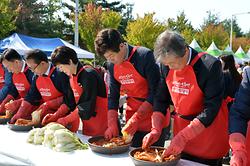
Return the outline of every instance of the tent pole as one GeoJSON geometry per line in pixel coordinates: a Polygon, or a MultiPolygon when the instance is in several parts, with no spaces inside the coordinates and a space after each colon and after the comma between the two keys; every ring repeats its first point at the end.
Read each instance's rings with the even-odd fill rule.
{"type": "Polygon", "coordinates": [[[74,41],[74,45],[78,47],[80,45],[78,44],[79,38],[79,34],[78,25],[78,21],[79,7],[79,0],[75,0],[76,5],[75,8],[75,30],[74,41]]]}

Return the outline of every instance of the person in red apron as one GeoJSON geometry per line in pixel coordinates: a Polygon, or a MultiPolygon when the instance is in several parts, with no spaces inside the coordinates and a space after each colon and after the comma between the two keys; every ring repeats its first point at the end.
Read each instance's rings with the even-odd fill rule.
{"type": "MultiPolygon", "coordinates": [[[[4,104],[2,102],[1,106],[1,111],[9,110],[12,114],[13,115],[15,114],[20,106],[23,99],[28,92],[30,88],[30,85],[32,81],[33,76],[33,72],[30,71],[21,56],[13,49],[7,49],[9,50],[5,51],[2,57],[2,62],[3,64],[8,70],[9,71],[13,73],[12,78],[13,83],[18,93],[19,99],[14,100],[14,97],[12,98],[13,102],[2,105],[4,104]]],[[[12,96],[10,91],[8,95],[12,96]]]]}
{"type": "Polygon", "coordinates": [[[105,29],[99,32],[95,40],[95,48],[98,55],[103,56],[112,63],[108,67],[110,75],[110,80],[109,87],[110,93],[108,99],[108,128],[105,133],[105,137],[109,139],[119,134],[119,128],[117,123],[118,119],[118,113],[117,111],[119,104],[120,93],[127,94],[127,105],[125,117],[126,117],[126,125],[122,128],[123,132],[133,137],[132,142],[132,147],[137,147],[141,146],[143,137],[152,130],[154,134],[156,141],[155,145],[163,146],[165,140],[167,120],[163,114],[159,113],[153,113],[152,108],[153,96],[160,77],[159,72],[159,68],[154,59],[153,52],[144,47],[134,47],[124,42],[120,33],[114,29],[105,29]],[[152,115],[152,121],[158,121],[165,122],[163,126],[160,122],[160,125],[152,128],[151,117],[152,115]]]}
{"type": "MultiPolygon", "coordinates": [[[[220,55],[219,58],[222,64],[223,74],[224,75],[225,91],[224,97],[227,103],[228,109],[229,111],[231,107],[235,98],[235,95],[238,90],[242,80],[242,76],[237,70],[235,63],[234,56],[232,55],[220,55]]],[[[229,153],[225,156],[223,160],[229,163],[230,159],[229,153]]]]}
{"type": "Polygon", "coordinates": [[[9,102],[11,100],[13,100],[18,97],[18,93],[12,81],[12,73],[8,71],[5,67],[4,68],[1,62],[0,66],[3,68],[4,72],[4,85],[0,90],[0,115],[4,115],[5,113],[5,104],[9,102]]]}
{"type": "Polygon", "coordinates": [[[106,86],[104,81],[100,74],[94,68],[83,66],[78,60],[76,52],[72,49],[65,46],[57,47],[52,54],[52,61],[58,68],[69,76],[70,76],[70,85],[74,93],[75,100],[77,105],[76,109],[69,115],[59,119],[57,122],[69,128],[71,131],[76,132],[79,127],[79,119],[81,118],[83,126],[82,131],[84,135],[94,136],[98,136],[103,135],[107,128],[107,97],[106,86]]]}
{"type": "Polygon", "coordinates": [[[26,62],[29,67],[36,75],[33,79],[30,90],[23,101],[16,115],[11,119],[11,123],[14,123],[17,119],[22,118],[26,119],[30,117],[32,112],[36,110],[40,111],[42,121],[42,125],[45,125],[51,122],[56,122],[59,118],[64,116],[72,109],[74,109],[75,105],[72,91],[65,89],[69,87],[69,80],[68,76],[63,73],[59,71],[49,62],[46,54],[40,50],[36,49],[28,52],[26,56],[26,62]],[[39,108],[37,106],[42,103],[39,108]],[[63,102],[68,101],[70,102],[63,102]]]}
{"type": "Polygon", "coordinates": [[[244,71],[243,75],[243,79],[239,88],[239,90],[236,94],[234,102],[232,106],[231,105],[229,120],[229,130],[230,136],[229,143],[232,150],[232,155],[230,163],[231,166],[250,166],[250,109],[249,105],[250,101],[250,82],[249,77],[250,79],[250,69],[248,68],[244,71]]]}
{"type": "Polygon", "coordinates": [[[223,99],[224,93],[224,81],[220,61],[216,58],[205,53],[198,54],[195,50],[187,46],[183,37],[176,33],[171,31],[165,31],[157,38],[154,50],[155,59],[161,63],[162,78],[159,85],[154,101],[154,111],[163,111],[167,109],[172,101],[175,111],[173,128],[174,136],[170,144],[163,153],[163,156],[176,155],[181,154],[181,158],[209,165],[222,165],[221,160],[228,151],[229,150],[228,137],[228,111],[226,103],[223,99]]]}
{"type": "Polygon", "coordinates": [[[4,115],[5,113],[5,104],[9,102],[11,100],[13,100],[18,97],[18,93],[12,81],[12,73],[7,70],[3,65],[2,63],[3,57],[6,54],[8,54],[13,51],[9,49],[6,49],[3,53],[3,54],[0,61],[0,82],[1,86],[0,91],[0,115],[4,115]]]}
{"type": "Polygon", "coordinates": [[[1,62],[0,67],[0,89],[2,89],[4,85],[4,75],[5,71],[4,73],[4,68],[1,62]]]}

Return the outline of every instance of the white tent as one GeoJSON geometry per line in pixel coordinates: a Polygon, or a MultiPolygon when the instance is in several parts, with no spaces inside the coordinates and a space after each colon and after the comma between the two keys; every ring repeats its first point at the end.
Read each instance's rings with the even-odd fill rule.
{"type": "Polygon", "coordinates": [[[223,54],[230,54],[234,55],[234,53],[230,47],[231,46],[227,45],[223,52],[223,54]]]}
{"type": "Polygon", "coordinates": [[[243,60],[235,56],[234,53],[229,45],[227,45],[223,52],[223,54],[230,55],[230,54],[233,55],[236,63],[241,64],[243,63],[243,60]]]}
{"type": "Polygon", "coordinates": [[[193,39],[189,46],[196,50],[198,52],[203,52],[203,51],[196,40],[197,39],[193,39]]]}
{"type": "Polygon", "coordinates": [[[250,59],[250,47],[247,53],[247,55],[250,59]]]}
{"type": "Polygon", "coordinates": [[[236,52],[235,51],[235,56],[239,58],[244,61],[249,61],[250,59],[249,58],[244,51],[241,46],[240,46],[236,52]]]}
{"type": "Polygon", "coordinates": [[[0,53],[7,48],[12,48],[16,50],[19,54],[24,55],[26,51],[28,51],[34,49],[39,49],[43,51],[49,56],[54,49],[59,46],[67,46],[75,50],[77,54],[78,58],[87,58],[91,59],[95,58],[94,54],[85,50],[75,46],[59,38],[38,38],[24,35],[15,33],[14,34],[2,40],[0,40],[0,53]]]}
{"type": "Polygon", "coordinates": [[[211,54],[209,55],[217,56],[221,55],[222,52],[218,49],[214,42],[215,41],[213,41],[207,50],[207,53],[211,54]]]}

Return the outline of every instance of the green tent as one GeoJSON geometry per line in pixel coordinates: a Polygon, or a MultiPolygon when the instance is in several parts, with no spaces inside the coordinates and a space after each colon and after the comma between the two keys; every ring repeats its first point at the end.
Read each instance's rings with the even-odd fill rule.
{"type": "Polygon", "coordinates": [[[237,55],[236,57],[234,53],[228,44],[227,47],[224,49],[223,54],[230,55],[230,54],[234,56],[234,59],[237,64],[242,64],[243,62],[243,60],[242,59],[237,57],[237,55]]]}
{"type": "Polygon", "coordinates": [[[235,56],[241,59],[243,59],[247,58],[247,56],[245,52],[244,51],[241,46],[240,46],[236,52],[235,51],[235,56]]]}
{"type": "Polygon", "coordinates": [[[203,51],[196,40],[197,39],[193,39],[189,46],[196,50],[198,52],[203,52],[203,51]]]}
{"type": "Polygon", "coordinates": [[[247,53],[247,57],[250,58],[250,47],[247,53]]]}
{"type": "Polygon", "coordinates": [[[208,52],[209,54],[217,57],[221,55],[222,53],[217,47],[213,41],[207,50],[207,54],[208,52]]]}
{"type": "Polygon", "coordinates": [[[234,55],[234,53],[228,44],[224,50],[223,50],[222,54],[230,55],[230,54],[234,55]]]}

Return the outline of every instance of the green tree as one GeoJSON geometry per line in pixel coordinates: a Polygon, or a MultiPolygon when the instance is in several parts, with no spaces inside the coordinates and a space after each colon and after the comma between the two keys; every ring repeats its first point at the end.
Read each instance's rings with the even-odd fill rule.
{"type": "Polygon", "coordinates": [[[246,33],[245,34],[246,38],[250,39],[250,30],[246,33]]]}
{"type": "Polygon", "coordinates": [[[123,10],[127,8],[126,7],[125,5],[120,2],[122,1],[117,1],[109,2],[106,0],[97,0],[95,1],[97,6],[102,6],[103,9],[109,9],[116,12],[121,13],[122,13],[123,10]]]}
{"type": "Polygon", "coordinates": [[[128,25],[126,29],[127,36],[125,38],[129,43],[135,45],[139,45],[147,47],[151,49],[153,49],[154,45],[154,43],[159,34],[163,32],[166,28],[164,25],[156,20],[153,19],[153,17],[155,13],[148,13],[150,14],[145,14],[145,16],[141,18],[138,15],[138,18],[134,21],[132,21],[128,22],[128,25]]]}
{"type": "Polygon", "coordinates": [[[197,32],[196,30],[188,29],[189,28],[185,29],[181,32],[181,34],[184,38],[186,43],[189,44],[190,44],[195,37],[195,36],[197,32]]]}
{"type": "MultiPolygon", "coordinates": [[[[238,37],[242,37],[243,35],[242,31],[237,22],[237,20],[234,16],[233,21],[233,36],[238,37]]],[[[231,30],[231,19],[226,19],[222,21],[223,25],[224,25],[225,29],[230,36],[231,30]]]]}
{"type": "Polygon", "coordinates": [[[18,14],[15,25],[16,24],[17,27],[16,32],[35,36],[42,37],[63,37],[63,35],[69,26],[59,15],[58,13],[63,7],[60,0],[50,0],[46,1],[32,0],[11,0],[11,6],[13,10],[14,10],[19,7],[18,14]]]}
{"type": "MultiPolygon", "coordinates": [[[[86,4],[84,12],[80,13],[79,16],[79,30],[80,36],[86,45],[87,49],[92,52],[95,52],[94,45],[94,40],[97,34],[101,29],[106,28],[113,28],[117,29],[120,24],[121,20],[121,15],[118,13],[111,10],[103,10],[101,6],[98,6],[98,7],[94,4],[91,3],[87,5],[86,4]]],[[[97,59],[97,63],[99,63],[99,64],[104,60],[99,58],[97,59]]]]}
{"type": "Polygon", "coordinates": [[[195,30],[189,21],[186,17],[186,16],[183,10],[182,12],[177,15],[176,19],[172,18],[169,18],[167,21],[167,28],[172,30],[175,31],[179,32],[185,39],[187,43],[189,43],[193,40],[194,36],[194,35],[196,32],[195,30]]]}
{"type": "Polygon", "coordinates": [[[129,3],[123,4],[119,1],[108,2],[107,0],[98,0],[94,3],[98,6],[102,6],[102,8],[107,10],[107,9],[120,13],[120,14],[122,17],[120,24],[118,28],[118,29],[122,34],[126,34],[126,30],[125,30],[127,26],[128,21],[129,21],[133,19],[132,16],[133,5],[129,3]]]}
{"type": "MultiPolygon", "coordinates": [[[[122,1],[117,1],[109,2],[106,0],[79,0],[79,7],[82,12],[86,11],[84,6],[90,3],[92,3],[96,5],[97,6],[102,6],[102,9],[107,10],[105,9],[109,9],[120,13],[127,7],[125,5],[120,2],[122,1]]],[[[72,12],[74,12],[75,6],[73,6],[67,3],[64,3],[64,5],[68,7],[71,11],[72,12]]],[[[75,3],[75,0],[70,0],[74,3],[75,3]]]]}
{"type": "Polygon", "coordinates": [[[208,15],[207,18],[204,19],[204,23],[201,25],[201,29],[195,34],[195,37],[199,43],[203,50],[205,50],[209,47],[213,40],[215,42],[219,49],[224,49],[229,42],[229,34],[226,30],[223,23],[220,21],[219,16],[218,14],[214,14],[210,11],[208,11],[208,15]]]}
{"type": "Polygon", "coordinates": [[[3,38],[7,36],[11,31],[15,29],[15,21],[16,11],[12,11],[9,6],[10,5],[10,1],[8,0],[1,0],[0,3],[0,30],[1,28],[0,33],[0,38],[3,38]]]}
{"type": "Polygon", "coordinates": [[[244,51],[247,52],[250,47],[250,39],[245,37],[240,37],[238,38],[234,38],[233,41],[233,45],[232,43],[233,47],[233,50],[234,52],[238,50],[237,49],[239,48],[240,45],[244,51]]]}
{"type": "MultiPolygon", "coordinates": [[[[120,13],[120,14],[122,17],[122,19],[118,28],[119,31],[123,34],[127,33],[126,32],[125,30],[128,22],[129,21],[133,19],[132,16],[133,4],[128,3],[124,4],[120,1],[117,1],[109,2],[106,0],[79,0],[79,9],[82,13],[83,12],[85,11],[85,7],[83,7],[89,3],[92,3],[96,5],[97,6],[101,6],[102,8],[102,10],[111,10],[120,13]]],[[[67,3],[63,3],[64,6],[69,9],[71,13],[74,13],[75,7],[75,5],[73,6],[67,3]]],[[[66,12],[65,15],[68,19],[69,17],[67,13],[66,12]]],[[[70,0],[74,3],[75,3],[75,0],[70,0]]]]}
{"type": "Polygon", "coordinates": [[[188,29],[194,30],[193,29],[193,28],[191,24],[188,19],[187,19],[185,14],[183,10],[182,12],[181,12],[177,15],[176,19],[172,18],[169,18],[167,21],[167,25],[168,29],[170,29],[176,31],[180,33],[185,30],[188,29]]]}
{"type": "Polygon", "coordinates": [[[207,18],[205,18],[203,24],[201,25],[201,29],[205,28],[210,25],[219,25],[220,23],[220,21],[218,13],[216,14],[215,14],[210,11],[206,12],[208,13],[207,18]]]}
{"type": "Polygon", "coordinates": [[[212,42],[213,41],[215,42],[219,49],[224,49],[225,47],[229,42],[229,36],[227,32],[225,30],[223,25],[222,24],[216,25],[209,24],[196,34],[196,37],[195,37],[202,48],[204,50],[206,50],[212,42]]]}

